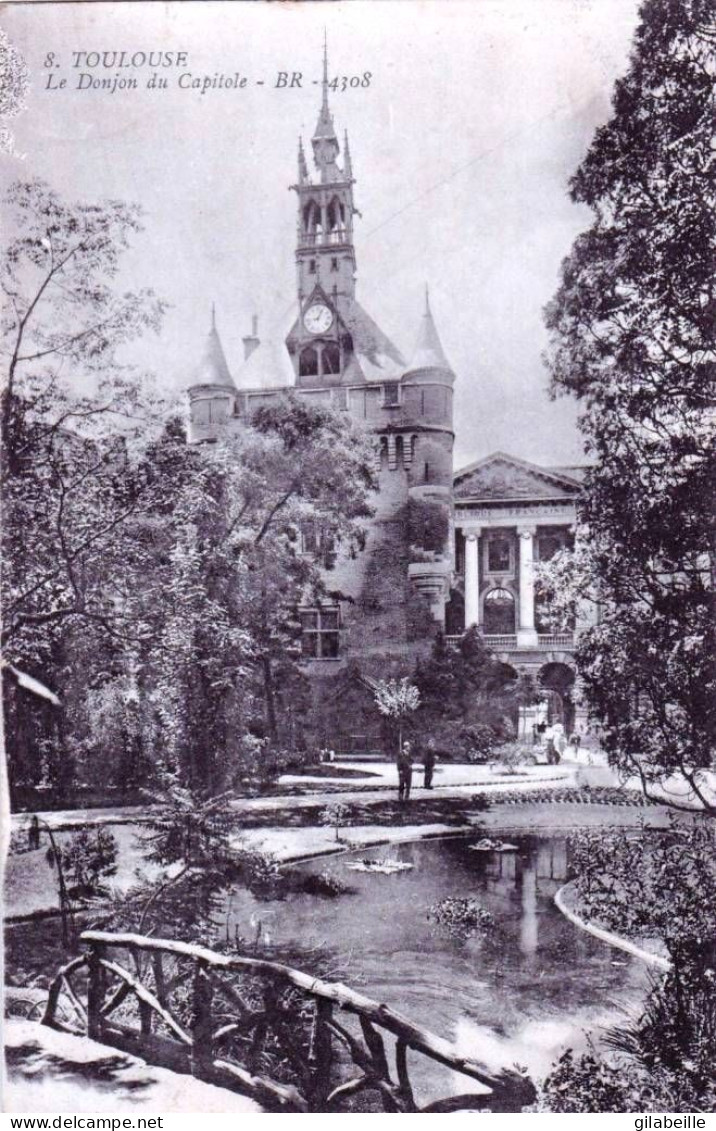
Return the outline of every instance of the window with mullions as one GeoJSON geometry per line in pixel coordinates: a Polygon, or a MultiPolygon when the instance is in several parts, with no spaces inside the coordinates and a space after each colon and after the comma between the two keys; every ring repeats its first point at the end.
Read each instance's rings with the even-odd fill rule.
{"type": "Polygon", "coordinates": [[[312,520],[307,520],[301,523],[300,534],[301,553],[314,557],[324,569],[331,570],[335,566],[337,555],[335,540],[331,534],[321,529],[320,525],[312,520]]]}
{"type": "Polygon", "coordinates": [[[321,608],[310,610],[301,611],[302,637],[302,654],[305,659],[337,659],[339,652],[339,612],[337,608],[321,608]]]}

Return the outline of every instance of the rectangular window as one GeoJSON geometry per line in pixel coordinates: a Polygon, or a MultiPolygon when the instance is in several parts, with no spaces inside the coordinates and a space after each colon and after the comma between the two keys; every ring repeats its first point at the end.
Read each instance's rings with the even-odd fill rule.
{"type": "Polygon", "coordinates": [[[338,261],[337,257],[331,257],[331,272],[337,272],[339,269],[338,261]]]}
{"type": "Polygon", "coordinates": [[[309,262],[309,274],[316,274],[316,260],[312,258],[309,262]]]}
{"type": "Polygon", "coordinates": [[[339,654],[339,612],[338,607],[301,611],[302,637],[302,653],[305,659],[336,659],[339,654]]]}
{"type": "Polygon", "coordinates": [[[538,561],[545,562],[549,561],[561,550],[566,546],[566,536],[560,532],[552,532],[550,533],[538,533],[536,540],[536,557],[538,561]]]}
{"type": "Polygon", "coordinates": [[[512,573],[512,543],[509,537],[503,536],[492,536],[487,543],[487,569],[490,574],[512,573]]]}
{"type": "Polygon", "coordinates": [[[301,553],[315,555],[319,552],[319,532],[315,522],[309,520],[301,523],[301,553]]]}
{"type": "Polygon", "coordinates": [[[386,407],[391,407],[399,405],[400,401],[400,388],[398,384],[387,384],[383,386],[383,405],[386,407]]]}

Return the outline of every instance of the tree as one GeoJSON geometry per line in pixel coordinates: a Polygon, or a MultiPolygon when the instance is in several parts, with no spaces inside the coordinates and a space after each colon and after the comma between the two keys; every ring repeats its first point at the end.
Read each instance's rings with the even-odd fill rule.
{"type": "Polygon", "coordinates": [[[177,782],[210,798],[262,759],[278,764],[281,746],[301,741],[301,715],[309,706],[305,680],[299,669],[301,603],[332,600],[322,562],[303,551],[301,532],[307,522],[319,529],[323,544],[351,555],[360,549],[374,479],[369,439],[346,415],[307,405],[288,393],[214,446],[190,447],[183,426],[152,393],[149,379],[121,363],[121,347],[158,324],[164,307],[149,290],[122,293],[117,285],[122,254],[140,228],[139,210],[123,203],[67,206],[45,184],[14,185],[9,198],[20,233],[10,246],[5,267],[7,380],[2,403],[4,502],[3,644],[10,657],[57,692],[62,705],[45,730],[21,717],[22,702],[6,684],[6,711],[18,739],[10,756],[12,782],[57,784],[61,776],[109,785],[177,782]]]}
{"type": "Polygon", "coordinates": [[[473,626],[462,637],[455,647],[439,634],[427,659],[418,661],[413,677],[421,698],[419,716],[422,729],[452,750],[462,747],[466,755],[486,759],[496,741],[507,736],[511,724],[506,721],[513,712],[517,687],[523,694],[527,685],[514,679],[514,672],[497,660],[486,645],[477,627],[473,626]]]}
{"type": "Polygon", "coordinates": [[[713,55],[716,37],[710,0],[645,0],[627,74],[616,84],[611,120],[599,129],[571,184],[572,199],[591,208],[594,220],[563,265],[560,289],[547,311],[553,393],[574,395],[582,405],[580,423],[588,453],[596,460],[586,479],[580,517],[584,534],[576,556],[559,555],[552,577],[570,583],[569,600],[597,600],[601,621],[581,636],[577,656],[583,688],[613,764],[626,774],[638,774],[645,793],[660,792],[665,780],[676,774],[697,804],[714,811],[699,771],[711,763],[715,715],[712,597],[714,444],[709,417],[714,379],[714,221],[716,201],[710,145],[712,130],[713,55]]]}
{"type": "MultiPolygon", "coordinates": [[[[86,661],[85,681],[127,644],[124,595],[132,588],[127,549],[130,525],[146,504],[147,479],[140,454],[159,408],[141,374],[121,364],[120,348],[149,329],[157,330],[164,307],[149,290],[122,293],[117,284],[122,255],[141,228],[139,208],[116,202],[68,205],[42,182],[12,185],[6,201],[16,235],[7,248],[0,279],[4,296],[3,345],[6,373],[1,403],[3,507],[3,645],[6,655],[63,692],[72,670],[82,670],[79,652],[86,661]]],[[[58,721],[56,734],[30,737],[34,721],[23,717],[23,704],[5,680],[5,708],[18,738],[11,755],[14,779],[36,780],[41,771],[31,766],[31,749],[43,743],[62,747],[66,713],[58,721]]]]}
{"type": "Polygon", "coordinates": [[[266,767],[279,768],[281,750],[296,740],[297,723],[308,709],[305,678],[300,669],[300,607],[338,597],[329,591],[330,575],[320,557],[304,552],[300,533],[307,522],[318,526],[338,552],[355,553],[363,542],[362,519],[370,513],[369,498],[374,483],[368,440],[343,416],[288,395],[215,444],[189,450],[179,437],[166,436],[153,455],[160,465],[175,464],[170,512],[152,534],[161,547],[157,566],[135,597],[147,625],[144,679],[155,698],[161,725],[164,764],[184,785],[209,796],[266,767]]]}
{"type": "Polygon", "coordinates": [[[403,729],[406,719],[420,707],[420,694],[418,688],[409,682],[409,678],[378,680],[373,691],[375,702],[379,712],[397,726],[398,754],[402,750],[403,740],[403,729]]]}

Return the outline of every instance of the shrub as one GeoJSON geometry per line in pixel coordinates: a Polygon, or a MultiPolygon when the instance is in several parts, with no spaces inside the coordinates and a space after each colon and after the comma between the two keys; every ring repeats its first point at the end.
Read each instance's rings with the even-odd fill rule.
{"type": "Polygon", "coordinates": [[[481,906],[475,898],[453,897],[448,897],[429,907],[427,914],[428,919],[446,928],[450,934],[463,938],[468,938],[484,933],[493,926],[494,922],[491,913],[481,906]]]}
{"type": "Polygon", "coordinates": [[[116,873],[118,848],[116,838],[109,830],[101,827],[94,830],[84,828],[73,836],[69,844],[61,849],[62,866],[68,885],[68,893],[70,897],[88,898],[106,891],[105,880],[116,873]]]}

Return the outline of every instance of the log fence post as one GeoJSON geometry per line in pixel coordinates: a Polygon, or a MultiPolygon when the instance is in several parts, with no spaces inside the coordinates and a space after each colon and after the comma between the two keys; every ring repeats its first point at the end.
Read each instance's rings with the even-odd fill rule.
{"type": "Polygon", "coordinates": [[[310,1110],[317,1112],[322,1111],[327,1097],[331,1089],[332,1049],[332,1034],[329,1026],[332,1019],[333,1009],[332,1003],[321,998],[315,998],[315,1011],[308,1058],[310,1074],[308,1099],[310,1110]]]}
{"type": "Polygon", "coordinates": [[[207,963],[200,959],[196,959],[194,967],[193,996],[192,1044],[191,1058],[193,1075],[200,1077],[205,1076],[213,1061],[213,1035],[212,1012],[213,984],[208,974],[207,963]]]}
{"type": "Polygon", "coordinates": [[[104,994],[104,974],[101,964],[101,946],[96,943],[91,943],[88,959],[87,1021],[88,1036],[92,1039],[101,1041],[103,1025],[102,1009],[104,994]]]}

